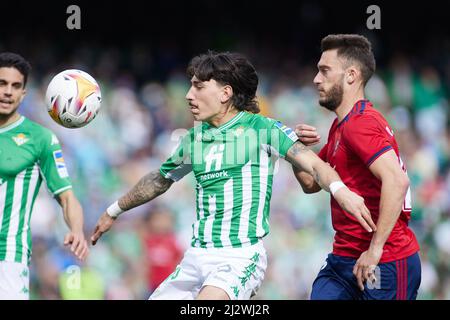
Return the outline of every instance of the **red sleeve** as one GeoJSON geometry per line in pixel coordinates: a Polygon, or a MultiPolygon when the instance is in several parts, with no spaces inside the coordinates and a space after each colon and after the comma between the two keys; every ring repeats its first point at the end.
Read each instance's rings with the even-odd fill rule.
{"type": "Polygon", "coordinates": [[[386,129],[382,127],[382,124],[374,117],[365,115],[357,116],[359,115],[353,117],[344,130],[343,135],[347,144],[359,157],[366,165],[368,167],[380,156],[392,148],[391,142],[386,129]]]}
{"type": "Polygon", "coordinates": [[[328,143],[324,145],[318,154],[318,155],[324,162],[328,162],[327,158],[328,144],[328,143]]]}

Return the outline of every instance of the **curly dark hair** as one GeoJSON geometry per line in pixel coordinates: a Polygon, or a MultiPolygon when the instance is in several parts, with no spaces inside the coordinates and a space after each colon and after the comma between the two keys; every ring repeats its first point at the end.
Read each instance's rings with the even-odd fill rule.
{"type": "Polygon", "coordinates": [[[256,92],[258,84],[258,76],[253,66],[246,57],[239,53],[225,52],[215,52],[210,50],[206,53],[195,56],[190,62],[187,69],[187,73],[190,78],[195,75],[200,81],[208,81],[213,79],[223,85],[230,85],[233,90],[233,95],[231,99],[233,106],[240,111],[248,111],[254,113],[259,113],[260,111],[256,97],[256,92]]]}

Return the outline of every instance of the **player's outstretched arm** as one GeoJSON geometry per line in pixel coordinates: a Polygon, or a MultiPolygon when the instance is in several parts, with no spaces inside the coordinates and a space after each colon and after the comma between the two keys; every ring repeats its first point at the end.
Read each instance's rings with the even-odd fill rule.
{"type": "Polygon", "coordinates": [[[163,193],[168,190],[174,181],[173,180],[164,178],[161,174],[159,170],[156,170],[151,172],[142,178],[140,180],[130,191],[118,200],[118,204],[120,208],[124,211],[126,211],[143,204],[152,200],[163,193]]]}
{"type": "Polygon", "coordinates": [[[286,160],[299,169],[310,174],[321,188],[331,193],[335,199],[344,210],[354,216],[367,231],[371,232],[377,229],[371,217],[370,212],[364,203],[364,199],[362,197],[351,191],[344,185],[336,171],[323,161],[313,152],[306,147],[301,142],[297,141],[288,151],[286,155],[286,160]]]}
{"type": "Polygon", "coordinates": [[[66,235],[64,239],[64,246],[70,246],[71,251],[78,259],[83,260],[87,257],[89,251],[87,242],[84,235],[83,230],[83,211],[81,206],[79,202],[71,189],[69,189],[57,195],[56,198],[63,210],[64,218],[66,223],[70,230],[66,235]]]}
{"type": "Polygon", "coordinates": [[[116,218],[123,212],[148,202],[160,195],[169,189],[173,182],[173,180],[167,179],[162,176],[158,169],[146,175],[126,194],[108,208],[107,211],[102,214],[98,221],[91,239],[92,244],[94,245],[103,233],[107,232],[111,227],[116,218]]]}

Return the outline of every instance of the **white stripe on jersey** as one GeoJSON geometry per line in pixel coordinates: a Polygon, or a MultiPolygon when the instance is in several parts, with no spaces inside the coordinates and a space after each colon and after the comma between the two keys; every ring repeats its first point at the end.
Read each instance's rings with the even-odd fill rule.
{"type": "Polygon", "coordinates": [[[224,185],[224,205],[223,214],[224,214],[222,222],[221,231],[221,242],[224,247],[232,247],[231,241],[229,237],[231,228],[231,223],[233,212],[233,203],[234,199],[233,190],[233,178],[230,178],[224,185]]]}
{"type": "Polygon", "coordinates": [[[33,167],[31,176],[29,184],[27,199],[25,215],[24,220],[25,218],[22,236],[22,256],[21,260],[23,264],[28,264],[28,245],[27,238],[28,230],[30,227],[28,223],[29,222],[29,218],[31,214],[31,204],[33,200],[33,196],[35,192],[39,178],[39,168],[36,163],[33,167]]]}
{"type": "Polygon", "coordinates": [[[242,206],[239,225],[239,230],[238,237],[242,245],[249,244],[250,240],[248,236],[249,224],[249,220],[250,212],[252,204],[252,184],[251,165],[251,161],[250,161],[242,167],[242,206]]]}
{"type": "Polygon", "coordinates": [[[216,217],[216,196],[215,194],[213,195],[208,195],[208,210],[209,214],[207,218],[206,219],[204,229],[204,235],[203,239],[206,243],[206,247],[213,247],[214,243],[213,242],[213,235],[212,237],[213,229],[213,222],[215,221],[216,217]]]}
{"type": "Polygon", "coordinates": [[[14,261],[16,252],[16,236],[18,232],[20,213],[23,191],[24,178],[26,171],[25,170],[16,175],[14,186],[14,192],[12,208],[7,236],[7,252],[5,258],[6,261],[14,261]]]}
{"type": "Polygon", "coordinates": [[[265,144],[261,144],[262,150],[265,150],[266,153],[271,155],[271,157],[270,159],[272,163],[271,173],[270,174],[274,175],[278,172],[279,166],[279,159],[281,158],[285,159],[280,154],[273,146],[265,144]]]}
{"type": "Polygon", "coordinates": [[[263,222],[265,205],[267,193],[268,176],[269,170],[269,158],[267,153],[265,150],[261,150],[260,153],[259,179],[260,179],[259,183],[260,187],[259,198],[259,202],[256,223],[256,235],[261,238],[265,232],[263,228],[263,222]]]}
{"type": "Polygon", "coordinates": [[[3,219],[4,207],[6,202],[6,198],[7,182],[5,182],[0,185],[0,230],[2,225],[3,219]]]}
{"type": "MultiPolygon", "coordinates": [[[[198,190],[197,194],[198,204],[198,209],[199,217],[196,222],[195,220],[194,227],[193,235],[194,233],[194,239],[199,239],[199,225],[201,220],[204,216],[203,199],[203,189],[200,184],[197,184],[198,190]]],[[[198,241],[196,241],[195,246],[198,246],[198,241]]]]}

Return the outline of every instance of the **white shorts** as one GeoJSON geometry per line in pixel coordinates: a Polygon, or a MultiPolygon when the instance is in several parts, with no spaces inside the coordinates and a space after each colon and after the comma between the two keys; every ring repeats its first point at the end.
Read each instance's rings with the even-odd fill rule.
{"type": "Polygon", "coordinates": [[[29,270],[27,266],[21,263],[12,262],[6,261],[0,261],[0,300],[29,300],[29,270]]]}
{"type": "Polygon", "coordinates": [[[184,257],[173,273],[153,292],[149,299],[176,300],[191,300],[196,298],[203,286],[213,286],[221,288],[227,293],[231,300],[236,300],[250,299],[257,291],[262,283],[267,265],[267,253],[261,241],[254,245],[241,248],[202,248],[190,247],[185,253],[184,257]]]}

